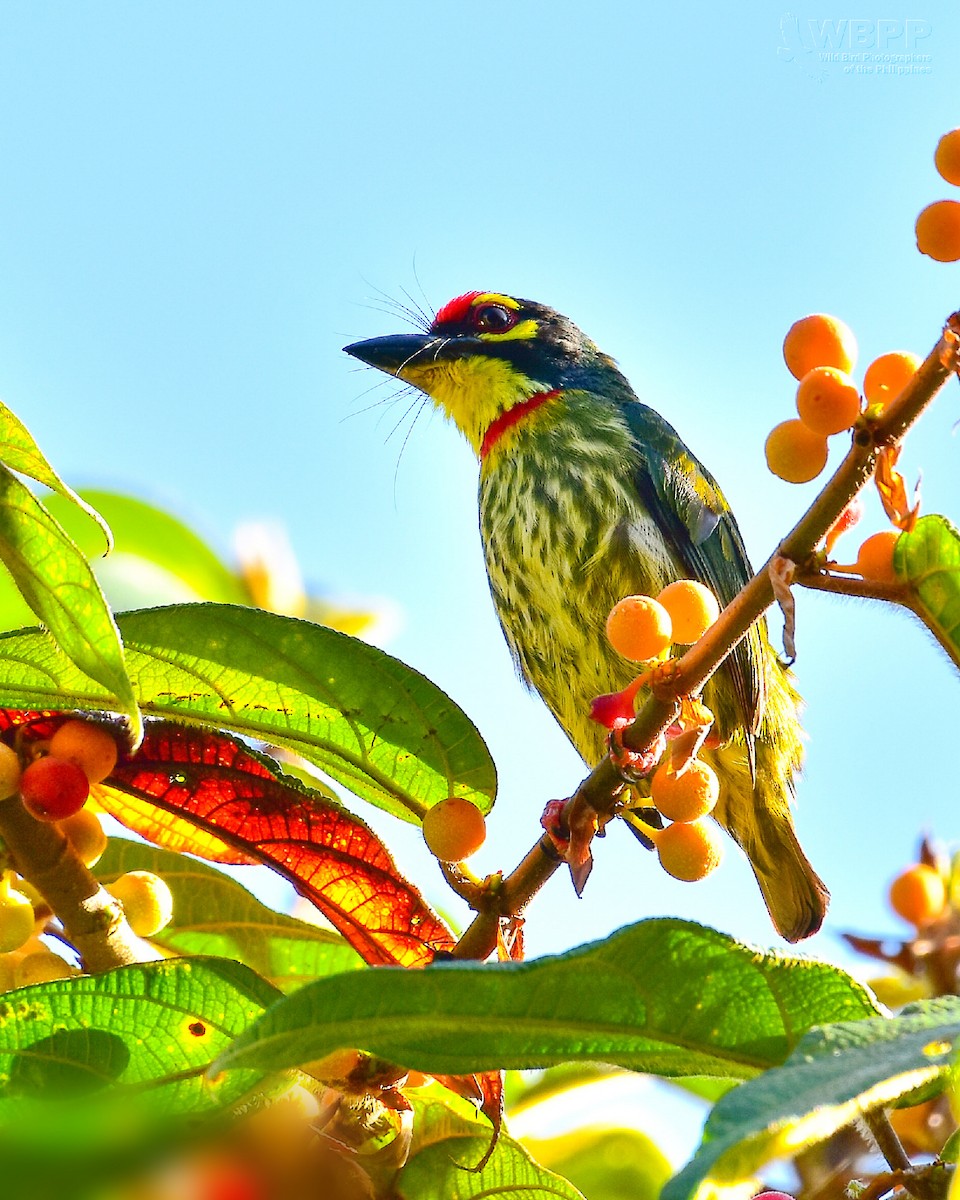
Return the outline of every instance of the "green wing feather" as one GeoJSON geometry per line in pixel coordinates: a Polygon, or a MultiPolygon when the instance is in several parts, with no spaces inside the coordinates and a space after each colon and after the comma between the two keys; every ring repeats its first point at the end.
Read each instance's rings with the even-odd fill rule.
{"type": "MultiPolygon", "coordinates": [[[[753,573],[737,523],[726,500],[712,475],[690,452],[672,428],[656,412],[639,401],[623,404],[628,425],[636,440],[640,464],[634,479],[639,495],[660,526],[669,547],[688,575],[709,587],[724,606],[730,602],[753,573]]],[[[766,627],[756,624],[729,657],[724,667],[733,685],[752,762],[753,742],[763,716],[765,697],[764,647],[766,627]]]]}

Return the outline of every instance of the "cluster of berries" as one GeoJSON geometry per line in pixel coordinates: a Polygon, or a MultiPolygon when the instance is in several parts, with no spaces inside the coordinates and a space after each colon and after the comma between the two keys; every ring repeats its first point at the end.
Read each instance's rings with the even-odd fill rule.
{"type": "MultiPolygon", "coordinates": [[[[706,820],[719,799],[719,779],[708,763],[689,756],[677,764],[670,756],[656,769],[651,781],[651,801],[662,816],[672,823],[657,830],[633,818],[655,847],[662,867],[673,877],[690,882],[704,878],[719,865],[722,855],[722,841],[717,827],[706,820]]],[[[716,597],[704,584],[686,578],[667,585],[656,598],[641,595],[625,597],[612,608],[606,623],[607,640],[620,655],[634,662],[648,662],[665,654],[673,643],[688,645],[702,637],[719,616],[720,607],[716,597]]]]}
{"type": "MultiPolygon", "coordinates": [[[[91,785],[102,782],[113,770],[117,760],[117,744],[110,730],[90,720],[70,719],[60,726],[46,743],[29,745],[33,758],[24,766],[17,751],[0,741],[0,803],[18,798],[34,819],[56,824],[87,868],[96,865],[108,843],[99,818],[86,807],[91,785]]],[[[49,949],[39,937],[52,915],[44,899],[28,881],[7,870],[0,877],[0,991],[75,975],[77,969],[49,949]]],[[[140,936],[151,937],[172,919],[172,896],[164,881],[149,872],[130,872],[118,878],[108,889],[122,905],[130,927],[140,936]]]]}
{"type": "Polygon", "coordinates": [[[811,314],[793,323],[783,343],[784,362],[798,382],[796,397],[797,417],[778,424],[767,437],[764,451],[770,472],[790,483],[806,483],[820,475],[827,462],[829,437],[851,429],[865,409],[868,416],[875,416],[902,391],[923,361],[913,353],[899,350],[881,355],[868,366],[863,383],[863,396],[850,374],[857,359],[857,340],[844,321],[826,314],[811,314]]]}
{"type": "MultiPolygon", "coordinates": [[[[923,209],[917,217],[915,229],[917,246],[920,252],[939,262],[949,262],[960,261],[960,202],[953,200],[940,200],[932,203],[923,209]]],[[[956,186],[960,186],[960,128],[942,135],[934,155],[936,169],[945,181],[956,186]]]]}

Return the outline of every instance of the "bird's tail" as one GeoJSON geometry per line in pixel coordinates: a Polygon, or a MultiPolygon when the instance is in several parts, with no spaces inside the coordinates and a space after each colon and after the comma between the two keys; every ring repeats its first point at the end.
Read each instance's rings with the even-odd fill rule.
{"type": "Polygon", "coordinates": [[[735,743],[716,749],[713,756],[721,781],[721,797],[714,815],[747,854],[776,930],[787,940],[794,943],[816,932],[822,925],[830,893],[801,848],[794,829],[790,807],[793,796],[793,778],[802,757],[801,733],[797,713],[799,699],[788,675],[769,650],[765,712],[755,745],[755,771],[752,779],[744,747],[735,743]]]}

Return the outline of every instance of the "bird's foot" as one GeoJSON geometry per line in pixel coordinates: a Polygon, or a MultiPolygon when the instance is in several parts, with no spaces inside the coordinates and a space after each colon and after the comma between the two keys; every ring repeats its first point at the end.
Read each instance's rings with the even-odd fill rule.
{"type": "Polygon", "coordinates": [[[662,732],[650,747],[641,751],[634,750],[624,745],[622,728],[614,728],[608,738],[608,753],[611,762],[623,780],[629,784],[634,784],[647,777],[653,770],[662,756],[666,746],[666,737],[662,732]]]}

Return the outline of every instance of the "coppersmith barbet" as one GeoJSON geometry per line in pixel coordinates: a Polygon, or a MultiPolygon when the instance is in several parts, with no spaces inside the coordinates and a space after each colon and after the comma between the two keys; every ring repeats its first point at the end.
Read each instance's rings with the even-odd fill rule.
{"type": "MultiPolygon", "coordinates": [[[[592,697],[627,686],[636,668],[611,650],[604,633],[606,615],[618,599],[630,594],[655,595],[678,577],[698,579],[726,605],[752,573],[737,523],[715,480],[658,413],[640,401],[617,366],[569,320],[547,306],[497,293],[470,292],[443,305],[427,330],[360,341],[345,348],[349,354],[424,391],[453,421],[478,454],[480,526],[493,603],[521,676],[537,691],[588,764],[596,764],[606,752],[606,730],[589,718],[592,697]]],[[[796,942],[819,929],[829,895],[798,844],[789,807],[802,750],[797,692],[759,623],[706,685],[703,699],[715,715],[720,746],[704,754],[719,774],[722,792],[714,816],[747,853],[774,924],[784,938],[796,942]]]]}

